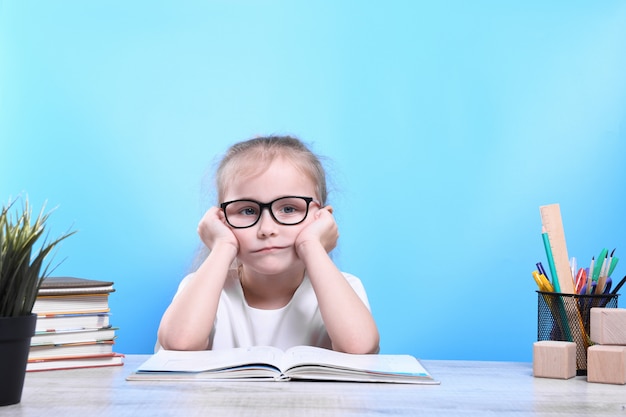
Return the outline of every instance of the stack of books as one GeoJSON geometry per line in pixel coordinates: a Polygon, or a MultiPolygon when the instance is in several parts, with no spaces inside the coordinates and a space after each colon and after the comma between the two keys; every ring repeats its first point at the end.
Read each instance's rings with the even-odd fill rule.
{"type": "Polygon", "coordinates": [[[110,324],[109,294],[114,292],[113,282],[71,277],[47,277],[42,283],[32,312],[37,314],[36,332],[32,338],[27,367],[27,371],[34,371],[66,369],[123,365],[123,355],[114,352],[113,348],[117,329],[110,324]]]}

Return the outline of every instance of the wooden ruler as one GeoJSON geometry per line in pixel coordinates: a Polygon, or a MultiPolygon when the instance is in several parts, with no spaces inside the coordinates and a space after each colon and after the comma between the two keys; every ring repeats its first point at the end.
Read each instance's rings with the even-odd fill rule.
{"type": "Polygon", "coordinates": [[[571,272],[564,231],[559,203],[548,205],[540,206],[540,212],[543,226],[546,230],[551,248],[559,286],[562,293],[575,294],[574,283],[574,279],[571,272]]]}
{"type": "MultiPolygon", "coordinates": [[[[543,226],[547,233],[557,277],[561,293],[566,294],[575,294],[574,278],[570,268],[560,208],[558,204],[539,206],[543,226]]],[[[559,296],[555,300],[556,309],[552,312],[554,318],[565,333],[565,340],[576,342],[578,352],[576,356],[577,369],[585,369],[586,350],[591,343],[585,329],[576,298],[569,296],[559,296]]]]}

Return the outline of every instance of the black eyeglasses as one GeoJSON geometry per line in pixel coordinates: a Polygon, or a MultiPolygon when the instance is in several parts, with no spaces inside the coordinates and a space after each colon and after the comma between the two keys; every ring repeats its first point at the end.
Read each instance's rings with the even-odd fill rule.
{"type": "Polygon", "coordinates": [[[254,226],[259,220],[263,209],[267,208],[275,221],[280,224],[285,225],[296,225],[304,221],[308,214],[310,203],[313,202],[319,205],[320,203],[311,197],[291,196],[284,196],[276,199],[268,203],[263,203],[253,200],[245,199],[237,200],[221,203],[220,207],[224,212],[227,223],[234,228],[246,228],[254,226]]]}

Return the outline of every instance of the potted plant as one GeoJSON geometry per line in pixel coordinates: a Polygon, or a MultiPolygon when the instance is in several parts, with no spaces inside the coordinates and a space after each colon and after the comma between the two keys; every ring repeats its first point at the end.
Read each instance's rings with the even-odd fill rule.
{"type": "Polygon", "coordinates": [[[43,208],[33,222],[29,200],[25,198],[20,208],[16,206],[16,199],[2,207],[0,214],[0,389],[0,406],[20,403],[31,339],[34,333],[37,317],[32,311],[42,280],[48,275],[50,263],[45,259],[59,242],[76,232],[66,232],[56,239],[50,241],[46,232],[46,223],[51,213],[45,213],[43,208]]]}

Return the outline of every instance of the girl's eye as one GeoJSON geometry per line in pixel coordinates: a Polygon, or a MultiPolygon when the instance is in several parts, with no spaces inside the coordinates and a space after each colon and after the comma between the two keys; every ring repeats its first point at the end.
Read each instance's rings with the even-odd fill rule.
{"type": "Polygon", "coordinates": [[[247,216],[256,216],[257,210],[251,207],[247,207],[242,209],[239,211],[239,214],[247,216]]]}

